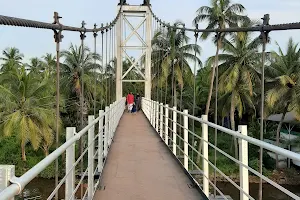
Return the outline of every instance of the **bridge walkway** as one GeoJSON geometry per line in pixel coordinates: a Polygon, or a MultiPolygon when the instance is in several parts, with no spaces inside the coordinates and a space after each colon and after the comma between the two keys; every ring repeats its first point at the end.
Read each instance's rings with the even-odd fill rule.
{"type": "Polygon", "coordinates": [[[189,186],[192,183],[181,167],[163,143],[142,112],[135,114],[124,113],[116,132],[115,138],[108,156],[107,162],[104,169],[101,182],[102,189],[97,191],[94,198],[96,200],[164,200],[168,199],[177,200],[197,200],[202,199],[200,192],[195,188],[189,186]]]}

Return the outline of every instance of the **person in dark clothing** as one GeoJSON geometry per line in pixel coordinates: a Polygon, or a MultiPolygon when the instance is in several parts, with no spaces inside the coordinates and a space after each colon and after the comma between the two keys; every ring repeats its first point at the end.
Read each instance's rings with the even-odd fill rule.
{"type": "Polygon", "coordinates": [[[141,98],[138,92],[135,99],[136,110],[139,111],[141,108],[141,98]]]}
{"type": "Polygon", "coordinates": [[[136,113],[137,112],[137,108],[136,104],[133,104],[133,106],[131,112],[132,113],[136,113]]]}

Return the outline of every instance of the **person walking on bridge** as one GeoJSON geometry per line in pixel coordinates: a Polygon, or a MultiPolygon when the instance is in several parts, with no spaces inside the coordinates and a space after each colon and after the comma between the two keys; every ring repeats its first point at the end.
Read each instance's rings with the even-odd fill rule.
{"type": "Polygon", "coordinates": [[[127,102],[127,104],[128,112],[131,112],[134,102],[134,96],[131,91],[127,96],[126,98],[127,102]]]}
{"type": "Polygon", "coordinates": [[[135,99],[136,110],[138,111],[141,110],[141,98],[139,94],[140,93],[137,93],[135,99]]]}

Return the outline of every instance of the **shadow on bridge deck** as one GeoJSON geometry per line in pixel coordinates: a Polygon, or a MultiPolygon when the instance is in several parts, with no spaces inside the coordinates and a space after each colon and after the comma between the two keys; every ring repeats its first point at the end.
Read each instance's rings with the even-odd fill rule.
{"type": "Polygon", "coordinates": [[[122,118],[118,127],[108,158],[103,174],[101,184],[106,189],[96,192],[94,199],[99,200],[164,200],[168,199],[175,200],[196,200],[203,199],[197,189],[187,186],[192,183],[178,164],[155,131],[151,127],[143,113],[137,113],[136,115],[125,113],[122,118]]]}

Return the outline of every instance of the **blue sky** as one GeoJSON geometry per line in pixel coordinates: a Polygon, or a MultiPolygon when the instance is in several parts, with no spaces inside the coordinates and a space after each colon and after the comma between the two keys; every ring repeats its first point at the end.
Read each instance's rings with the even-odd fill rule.
{"type": "MultiPolygon", "coordinates": [[[[48,22],[53,22],[53,12],[57,11],[62,18],[60,22],[65,25],[80,26],[83,19],[86,22],[88,27],[92,27],[94,23],[100,24],[111,21],[117,13],[117,6],[118,0],[87,0],[83,1],[65,0],[53,0],[49,1],[41,0],[9,0],[11,1],[0,0],[1,4],[0,10],[0,14],[4,15],[37,20],[48,22]]],[[[26,60],[30,57],[39,57],[48,52],[55,53],[55,44],[53,38],[53,32],[49,30],[45,30],[13,27],[0,26],[0,48],[1,52],[4,48],[14,46],[20,49],[25,56],[26,60]]],[[[300,21],[300,17],[299,13],[300,7],[300,0],[236,0],[232,2],[238,2],[244,5],[250,18],[255,19],[260,19],[266,13],[270,14],[271,19],[270,23],[273,24],[300,21]]],[[[203,5],[209,5],[209,0],[151,0],[152,7],[157,16],[170,23],[179,20],[185,22],[188,27],[193,26],[191,22],[195,16],[196,10],[203,5]]],[[[293,37],[299,43],[300,30],[288,31],[271,32],[272,43],[268,45],[268,49],[276,49],[275,40],[283,47],[285,47],[289,37],[293,37]]],[[[64,38],[61,45],[65,49],[69,47],[71,43],[80,44],[79,33],[69,32],[63,32],[64,38]]],[[[202,61],[214,54],[215,48],[210,40],[199,42],[203,50],[201,57],[202,61]]],[[[86,42],[90,48],[94,47],[92,34],[89,34],[86,40],[86,42]]],[[[131,4],[141,4],[143,0],[126,0],[131,4]]],[[[200,27],[204,27],[206,24],[200,24],[200,27]]]]}

